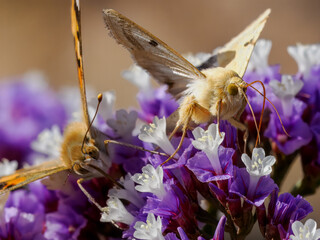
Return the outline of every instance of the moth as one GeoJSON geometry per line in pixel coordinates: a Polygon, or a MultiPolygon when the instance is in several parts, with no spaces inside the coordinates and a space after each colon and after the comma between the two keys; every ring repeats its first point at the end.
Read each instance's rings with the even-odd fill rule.
{"type": "Polygon", "coordinates": [[[129,19],[112,9],[103,10],[104,22],[111,37],[115,39],[117,43],[125,47],[130,53],[137,64],[146,70],[161,84],[166,84],[169,92],[179,101],[180,105],[177,111],[178,118],[175,128],[171,134],[170,137],[181,127],[183,132],[180,143],[174,154],[162,164],[167,162],[180,148],[190,122],[197,124],[206,123],[212,119],[216,119],[219,124],[219,120],[227,120],[232,125],[238,129],[245,132],[244,138],[247,138],[248,133],[247,128],[239,119],[247,104],[246,95],[246,91],[248,84],[242,80],[254,47],[271,11],[269,8],[264,12],[238,35],[229,42],[199,67],[194,66],[172,48],[149,32],[129,19]]]}
{"type": "MultiPolygon", "coordinates": [[[[71,11],[72,32],[74,39],[78,73],[79,86],[82,104],[83,122],[73,122],[68,125],[64,131],[64,139],[61,148],[60,158],[45,162],[39,165],[19,170],[8,176],[0,177],[0,194],[6,193],[10,191],[21,187],[29,183],[37,180],[65,170],[70,170],[83,177],[88,176],[94,169],[100,172],[99,169],[89,162],[96,161],[105,161],[107,157],[104,149],[103,134],[95,128],[91,126],[90,121],[86,96],[85,84],[83,68],[82,45],[81,39],[80,16],[80,6],[78,1],[76,2],[72,0],[71,11]]],[[[86,193],[81,184],[84,178],[80,178],[78,181],[79,187],[86,193]]]]}

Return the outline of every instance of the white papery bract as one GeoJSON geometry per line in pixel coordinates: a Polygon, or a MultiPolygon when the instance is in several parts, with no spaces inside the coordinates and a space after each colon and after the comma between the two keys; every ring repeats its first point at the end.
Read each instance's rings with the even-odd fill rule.
{"type": "Polygon", "coordinates": [[[9,161],[8,159],[4,158],[3,158],[0,163],[0,177],[9,175],[13,173],[17,170],[18,164],[18,162],[14,160],[9,161]]]}
{"type": "Polygon", "coordinates": [[[248,72],[255,71],[259,72],[264,71],[269,67],[268,62],[268,58],[271,50],[272,44],[271,40],[259,39],[256,44],[254,48],[253,52],[248,65],[247,70],[248,72]]]}
{"type": "Polygon", "coordinates": [[[133,224],[134,218],[126,209],[120,200],[116,197],[110,197],[107,201],[107,207],[104,207],[103,210],[100,221],[103,222],[120,222],[129,225],[133,224]]]}
{"type": "Polygon", "coordinates": [[[241,158],[246,167],[247,170],[250,175],[259,176],[259,177],[268,175],[270,174],[272,170],[272,166],[275,162],[276,161],[274,156],[269,156],[265,157],[265,152],[263,148],[254,148],[252,154],[252,161],[250,158],[246,153],[242,154],[241,158]]]}
{"type": "MultiPolygon", "coordinates": [[[[100,104],[99,110],[98,112],[101,117],[105,120],[109,119],[113,117],[113,111],[116,97],[114,91],[107,91],[102,93],[102,100],[100,104]]],[[[93,111],[93,114],[90,114],[90,117],[93,117],[98,104],[98,100],[97,97],[92,97],[88,102],[88,104],[93,111]]]]}
{"type": "MultiPolygon", "coordinates": [[[[158,146],[166,153],[170,155],[174,153],[175,150],[168,138],[166,132],[166,120],[164,116],[161,120],[156,115],[153,120],[153,123],[146,125],[145,125],[141,128],[140,133],[138,137],[141,140],[145,142],[152,143],[158,146]]],[[[175,155],[178,157],[178,154],[175,155]]]]}
{"type": "Polygon", "coordinates": [[[129,69],[122,72],[122,77],[135,85],[139,88],[139,90],[143,92],[144,96],[148,98],[152,98],[153,96],[152,86],[150,81],[150,77],[148,73],[142,68],[135,64],[129,68],[129,69]]]}
{"type": "Polygon", "coordinates": [[[34,151],[47,155],[46,159],[43,160],[50,159],[59,158],[60,154],[61,145],[63,141],[63,136],[60,129],[58,125],[53,125],[51,129],[45,129],[41,132],[39,134],[36,140],[32,142],[31,143],[31,147],[34,151]]]}
{"type": "Polygon", "coordinates": [[[206,154],[212,165],[214,169],[217,173],[222,174],[222,171],[218,155],[218,148],[223,141],[224,139],[225,133],[223,132],[219,133],[218,125],[213,123],[207,128],[209,129],[205,130],[200,127],[195,128],[192,132],[194,136],[195,140],[192,141],[193,146],[197,149],[201,150],[206,153],[206,154]]]}
{"type": "Polygon", "coordinates": [[[118,136],[120,136],[124,138],[132,136],[132,132],[135,127],[136,121],[138,116],[137,112],[133,111],[130,111],[128,114],[126,110],[120,109],[122,110],[118,110],[116,113],[115,119],[109,119],[107,120],[107,124],[116,132],[118,136]]]}
{"type": "Polygon", "coordinates": [[[289,46],[287,50],[290,55],[294,58],[298,65],[298,69],[300,73],[301,73],[306,77],[308,77],[310,73],[310,68],[311,70],[312,66],[320,64],[320,44],[314,44],[306,45],[298,44],[295,46],[289,46]]]}
{"type": "Polygon", "coordinates": [[[295,240],[316,240],[320,239],[320,229],[315,229],[317,228],[317,224],[313,219],[309,219],[305,222],[304,226],[300,221],[295,221],[292,225],[291,227],[293,232],[293,235],[290,236],[290,239],[295,240]]]}
{"type": "Polygon", "coordinates": [[[162,199],[166,193],[164,188],[163,181],[163,170],[161,166],[159,166],[155,169],[152,165],[148,164],[142,168],[142,174],[138,173],[136,173],[133,177],[132,175],[132,180],[138,184],[135,188],[137,191],[144,192],[148,192],[152,193],[158,197],[160,199],[162,199]]]}
{"type": "Polygon", "coordinates": [[[270,81],[269,85],[272,89],[275,95],[281,100],[282,108],[284,116],[289,117],[292,115],[293,107],[293,100],[297,93],[301,90],[303,86],[303,82],[299,79],[293,80],[292,76],[288,75],[282,75],[281,83],[280,81],[274,80],[270,81]]]}
{"type": "Polygon", "coordinates": [[[282,75],[282,77],[281,82],[280,82],[276,80],[271,80],[269,84],[271,87],[275,95],[279,98],[284,99],[288,98],[291,99],[296,96],[297,93],[301,90],[303,86],[303,82],[300,80],[299,79],[293,80],[292,76],[288,75],[282,75]]]}
{"type": "Polygon", "coordinates": [[[141,221],[136,222],[134,227],[136,230],[133,235],[134,235],[134,237],[138,239],[157,240],[164,240],[165,238],[163,237],[161,227],[162,229],[162,224],[161,220],[159,216],[157,217],[157,221],[153,213],[149,213],[147,217],[146,223],[141,221]]]}

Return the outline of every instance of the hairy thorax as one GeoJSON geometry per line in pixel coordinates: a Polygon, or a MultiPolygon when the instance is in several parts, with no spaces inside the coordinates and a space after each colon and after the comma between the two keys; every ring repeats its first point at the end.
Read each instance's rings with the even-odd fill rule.
{"type": "Polygon", "coordinates": [[[86,136],[87,128],[86,124],[81,122],[73,122],[67,126],[64,132],[64,141],[61,148],[61,156],[62,160],[69,168],[73,170],[80,175],[88,173],[86,169],[81,168],[80,164],[85,162],[85,160],[94,159],[99,159],[99,152],[98,148],[94,145],[95,143],[93,139],[89,137],[89,135],[86,136]]]}
{"type": "Polygon", "coordinates": [[[206,75],[206,79],[202,80],[196,81],[190,85],[190,92],[194,98],[197,103],[209,112],[213,117],[217,117],[220,106],[220,120],[227,120],[238,115],[242,113],[246,104],[244,95],[246,90],[245,86],[246,84],[234,71],[219,67],[202,71],[206,75]]]}

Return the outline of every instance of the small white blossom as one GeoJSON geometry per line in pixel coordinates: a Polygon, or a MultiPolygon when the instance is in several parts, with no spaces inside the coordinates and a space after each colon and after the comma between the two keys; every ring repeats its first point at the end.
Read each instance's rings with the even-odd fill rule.
{"type": "Polygon", "coordinates": [[[45,129],[41,132],[39,134],[36,140],[32,142],[31,143],[31,148],[35,151],[44,154],[46,154],[48,159],[59,158],[61,145],[63,141],[63,137],[59,127],[58,125],[53,125],[51,129],[45,129]]]}
{"type": "Polygon", "coordinates": [[[289,46],[287,50],[290,55],[294,58],[298,65],[298,71],[304,75],[306,77],[308,77],[310,73],[310,70],[313,65],[317,65],[320,64],[320,44],[316,44],[306,45],[298,44],[295,46],[289,46]]]}
{"type": "Polygon", "coordinates": [[[301,90],[303,86],[303,82],[300,80],[299,79],[293,80],[292,76],[288,75],[282,75],[282,77],[281,82],[280,82],[276,80],[271,80],[269,84],[271,87],[274,93],[278,98],[285,99],[291,99],[296,96],[297,93],[301,90]]]}
{"type": "Polygon", "coordinates": [[[218,148],[223,141],[224,139],[225,133],[223,132],[219,133],[218,125],[213,123],[207,128],[209,129],[205,130],[200,127],[195,128],[192,132],[194,136],[195,140],[192,141],[193,146],[196,148],[205,152],[213,167],[218,173],[222,173],[221,165],[220,164],[218,154],[218,148]]]}
{"type": "Polygon", "coordinates": [[[254,70],[258,72],[264,71],[267,67],[268,69],[268,58],[271,50],[272,44],[273,43],[269,40],[261,39],[259,40],[258,40],[255,46],[251,57],[247,68],[247,71],[252,71],[254,70]]]}
{"type": "Polygon", "coordinates": [[[125,177],[125,179],[120,179],[120,183],[124,186],[124,189],[120,188],[114,188],[110,189],[108,193],[108,197],[116,197],[120,199],[124,199],[130,202],[136,206],[140,208],[143,206],[144,202],[144,201],[140,195],[135,188],[134,183],[134,181],[130,178],[133,177],[129,174],[128,173],[125,177]]]}
{"type": "Polygon", "coordinates": [[[272,89],[275,95],[281,100],[282,108],[284,116],[289,117],[292,115],[293,107],[293,100],[297,93],[301,90],[303,86],[303,82],[299,79],[293,80],[292,76],[288,75],[282,75],[281,83],[280,81],[274,80],[270,81],[269,85],[272,89]]]}
{"type": "Polygon", "coordinates": [[[142,91],[146,93],[151,92],[148,90],[152,89],[150,78],[149,74],[142,68],[137,65],[132,65],[129,69],[122,72],[122,77],[135,85],[142,91]]]}
{"type": "Polygon", "coordinates": [[[120,222],[125,224],[130,225],[132,224],[134,220],[134,216],[131,215],[126,209],[120,200],[116,197],[110,197],[107,201],[107,207],[104,207],[103,210],[100,221],[103,222],[120,222]]]}
{"type": "Polygon", "coordinates": [[[8,159],[4,158],[3,157],[0,163],[0,177],[9,175],[13,173],[17,170],[18,165],[17,161],[14,160],[10,161],[8,159]]]}
{"type": "Polygon", "coordinates": [[[161,227],[162,229],[162,223],[160,217],[158,216],[156,221],[154,214],[153,213],[149,213],[147,217],[146,223],[141,221],[138,221],[136,222],[134,227],[136,230],[133,235],[134,235],[134,237],[138,239],[157,240],[163,240],[165,239],[162,234],[161,227]]]}
{"type": "MultiPolygon", "coordinates": [[[[100,104],[98,114],[105,120],[106,120],[113,117],[113,110],[116,97],[115,96],[115,92],[113,91],[107,91],[102,93],[102,100],[100,104]]],[[[92,109],[93,114],[89,114],[92,118],[94,114],[98,104],[98,100],[97,97],[91,97],[89,101],[88,100],[88,104],[92,109]]]]}
{"type": "Polygon", "coordinates": [[[132,135],[132,132],[135,127],[136,122],[138,115],[136,111],[130,111],[130,113],[127,113],[127,111],[122,109],[116,112],[115,119],[109,119],[107,120],[107,124],[120,136],[124,138],[132,135]]]}
{"type": "Polygon", "coordinates": [[[316,240],[320,239],[320,229],[315,229],[317,228],[317,224],[313,219],[309,219],[305,222],[304,226],[300,221],[295,221],[292,225],[292,229],[293,233],[294,234],[289,237],[293,240],[316,240]]]}
{"type": "Polygon", "coordinates": [[[161,120],[156,116],[155,116],[152,123],[148,125],[142,125],[144,126],[140,129],[140,133],[138,136],[139,139],[145,142],[147,142],[155,144],[161,148],[162,150],[168,154],[173,154],[175,150],[168,138],[166,132],[166,120],[164,116],[161,120]]]}
{"type": "Polygon", "coordinates": [[[246,167],[247,170],[250,175],[259,176],[259,177],[268,175],[270,174],[272,170],[272,166],[275,162],[276,161],[274,156],[269,156],[265,157],[265,152],[263,148],[254,148],[252,154],[252,161],[250,158],[246,153],[242,154],[241,158],[246,167]]]}
{"type": "Polygon", "coordinates": [[[154,194],[160,199],[162,199],[165,195],[166,194],[163,183],[163,170],[161,166],[158,166],[156,170],[152,165],[148,164],[142,168],[142,174],[136,173],[136,174],[132,176],[132,180],[138,184],[135,188],[137,191],[144,192],[149,192],[154,194]]]}

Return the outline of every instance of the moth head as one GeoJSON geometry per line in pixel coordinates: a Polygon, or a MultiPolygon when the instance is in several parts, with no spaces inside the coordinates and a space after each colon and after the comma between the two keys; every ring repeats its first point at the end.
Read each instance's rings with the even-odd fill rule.
{"type": "Polygon", "coordinates": [[[227,89],[226,89],[229,95],[234,96],[241,96],[246,93],[246,88],[247,90],[246,84],[240,77],[236,76],[235,76],[231,78],[227,86],[227,89]]]}
{"type": "Polygon", "coordinates": [[[86,136],[87,128],[87,124],[80,122],[73,122],[67,126],[64,132],[64,140],[61,149],[61,156],[62,160],[69,168],[74,170],[77,173],[81,175],[87,171],[82,166],[86,161],[95,160],[99,160],[99,149],[95,145],[95,141],[87,134],[86,136]]]}

